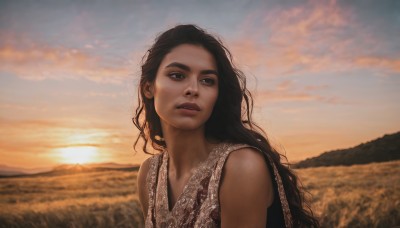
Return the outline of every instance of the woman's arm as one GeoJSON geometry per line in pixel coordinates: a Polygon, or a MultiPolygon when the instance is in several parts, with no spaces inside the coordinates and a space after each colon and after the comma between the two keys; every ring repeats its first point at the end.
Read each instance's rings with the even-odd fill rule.
{"type": "Polygon", "coordinates": [[[221,215],[221,227],[265,227],[267,220],[267,208],[273,203],[273,188],[270,174],[264,156],[257,150],[250,148],[244,148],[232,152],[227,159],[222,176],[221,185],[219,193],[220,197],[221,215]]]}
{"type": "Polygon", "coordinates": [[[146,220],[148,208],[148,191],[147,187],[146,182],[147,175],[150,167],[150,160],[148,159],[144,161],[140,167],[138,174],[137,181],[137,187],[139,196],[139,200],[141,205],[145,221],[146,220]]]}

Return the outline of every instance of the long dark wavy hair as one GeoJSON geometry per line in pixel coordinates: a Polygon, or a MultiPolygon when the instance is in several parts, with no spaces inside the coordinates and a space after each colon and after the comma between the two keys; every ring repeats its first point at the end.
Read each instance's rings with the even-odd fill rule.
{"type": "Polygon", "coordinates": [[[141,75],[138,93],[138,105],[133,120],[140,133],[133,146],[136,147],[140,139],[144,140],[143,149],[145,153],[151,154],[148,149],[148,143],[150,142],[153,149],[161,151],[166,147],[165,141],[162,140],[163,136],[160,119],[155,110],[153,99],[148,99],[144,94],[144,86],[148,83],[154,82],[159,67],[164,57],[175,47],[182,44],[189,44],[200,45],[211,53],[215,58],[219,74],[218,77],[219,94],[211,116],[205,124],[205,134],[207,138],[225,142],[241,143],[250,145],[259,149],[274,162],[282,179],[293,221],[293,227],[319,227],[318,220],[314,217],[309,205],[305,201],[305,197],[303,188],[297,177],[287,165],[283,164],[281,160],[287,161],[286,157],[277,152],[270,144],[263,130],[252,121],[253,100],[251,94],[246,87],[246,80],[244,75],[241,71],[234,67],[231,54],[218,38],[214,37],[195,25],[179,25],[166,31],[157,37],[153,45],[142,59],[141,75]]]}

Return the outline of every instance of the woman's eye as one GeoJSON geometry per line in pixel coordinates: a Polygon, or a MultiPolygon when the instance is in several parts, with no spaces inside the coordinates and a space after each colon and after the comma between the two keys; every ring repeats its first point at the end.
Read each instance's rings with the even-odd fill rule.
{"type": "Polygon", "coordinates": [[[173,79],[175,80],[179,80],[184,78],[184,75],[180,73],[174,72],[173,73],[169,73],[168,76],[173,79]]]}
{"type": "Polygon", "coordinates": [[[215,79],[211,78],[205,78],[201,80],[202,83],[206,85],[210,85],[210,86],[215,84],[215,79]]]}

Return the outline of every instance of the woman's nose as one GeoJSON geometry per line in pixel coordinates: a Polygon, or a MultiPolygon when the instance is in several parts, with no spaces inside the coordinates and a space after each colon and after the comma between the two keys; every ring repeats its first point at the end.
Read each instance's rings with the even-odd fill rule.
{"type": "Polygon", "coordinates": [[[197,79],[195,80],[190,80],[190,81],[187,86],[187,87],[184,92],[185,96],[193,96],[197,97],[198,95],[198,83],[197,79]]]}

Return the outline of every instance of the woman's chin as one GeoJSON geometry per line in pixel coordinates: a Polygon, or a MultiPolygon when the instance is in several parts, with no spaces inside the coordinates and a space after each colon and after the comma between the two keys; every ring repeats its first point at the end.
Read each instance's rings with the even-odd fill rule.
{"type": "Polygon", "coordinates": [[[179,121],[179,123],[176,123],[172,125],[174,129],[178,130],[191,132],[198,131],[202,131],[204,128],[204,123],[199,123],[198,121],[190,120],[182,120],[184,121],[179,121]]]}

